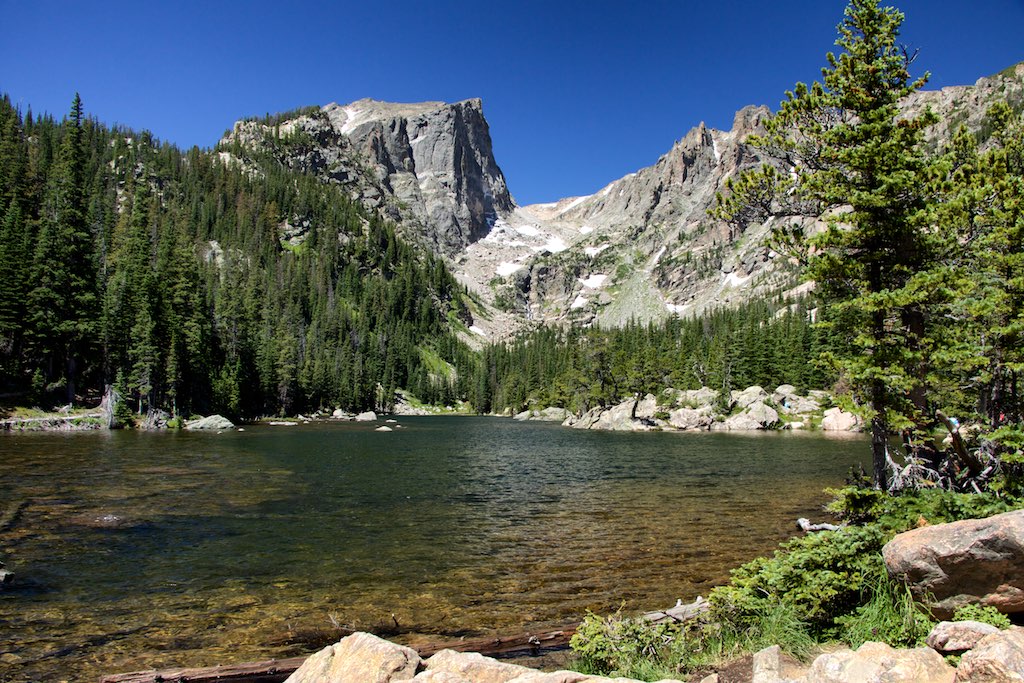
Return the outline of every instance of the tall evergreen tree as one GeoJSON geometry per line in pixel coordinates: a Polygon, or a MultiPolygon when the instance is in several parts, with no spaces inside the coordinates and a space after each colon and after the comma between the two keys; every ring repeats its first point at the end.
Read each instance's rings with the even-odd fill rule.
{"type": "Polygon", "coordinates": [[[33,288],[29,294],[29,320],[34,348],[48,381],[63,381],[67,400],[73,402],[83,362],[89,361],[96,338],[97,307],[95,262],[93,256],[93,241],[86,222],[84,123],[81,99],[76,93],[67,119],[55,169],[50,175],[46,190],[33,266],[33,288]]]}
{"type": "Polygon", "coordinates": [[[893,429],[908,430],[927,424],[925,395],[929,346],[926,310],[935,293],[935,234],[925,221],[925,186],[930,162],[922,146],[923,130],[936,120],[930,112],[910,117],[901,115],[898,103],[924,85],[928,76],[912,79],[909,70],[914,57],[897,42],[903,14],[874,0],[851,0],[839,28],[839,55],[829,53],[822,83],[800,84],[787,93],[778,113],[766,122],[767,135],[754,141],[774,159],[772,163],[742,178],[720,202],[718,215],[727,219],[754,220],[773,215],[792,216],[821,215],[827,222],[827,230],[809,238],[798,221],[778,232],[777,239],[796,249],[806,264],[806,275],[818,283],[818,292],[832,309],[833,323],[854,340],[853,353],[832,358],[836,366],[851,383],[871,422],[874,485],[884,489],[888,486],[888,436],[893,429]]]}

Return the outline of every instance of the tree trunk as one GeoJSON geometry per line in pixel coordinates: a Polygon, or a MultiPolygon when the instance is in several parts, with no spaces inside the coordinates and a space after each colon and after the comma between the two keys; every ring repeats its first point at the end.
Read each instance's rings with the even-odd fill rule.
{"type": "Polygon", "coordinates": [[[888,491],[888,468],[886,456],[888,433],[888,426],[885,414],[885,388],[881,380],[872,380],[872,388],[871,407],[874,412],[871,424],[873,481],[875,488],[884,491],[888,491]]]}

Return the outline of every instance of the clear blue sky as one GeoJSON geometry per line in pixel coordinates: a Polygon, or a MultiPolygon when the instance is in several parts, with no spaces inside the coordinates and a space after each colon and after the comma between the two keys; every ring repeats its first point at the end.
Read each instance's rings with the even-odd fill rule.
{"type": "MultiPolygon", "coordinates": [[[[734,111],[748,103],[776,105],[796,81],[817,79],[846,3],[841,0],[657,1],[637,2],[533,0],[501,3],[462,0],[326,2],[194,2],[71,2],[0,0],[0,88],[24,108],[64,115],[74,92],[80,91],[87,112],[105,122],[150,129],[157,137],[184,146],[210,147],[237,118],[335,101],[344,103],[365,97],[394,101],[483,99],[496,154],[513,194],[521,205],[594,192],[607,182],[652,163],[700,120],[719,128],[730,128],[734,111]]],[[[907,16],[902,39],[920,51],[918,69],[932,71],[931,87],[969,83],[1024,59],[1024,0],[896,0],[907,16]]]]}

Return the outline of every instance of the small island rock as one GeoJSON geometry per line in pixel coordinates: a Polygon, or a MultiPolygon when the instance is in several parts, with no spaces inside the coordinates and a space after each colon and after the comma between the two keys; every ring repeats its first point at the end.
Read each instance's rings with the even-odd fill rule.
{"type": "Polygon", "coordinates": [[[195,420],[187,422],[185,426],[185,430],[219,430],[234,429],[234,424],[229,420],[219,415],[212,415],[195,420]]]}

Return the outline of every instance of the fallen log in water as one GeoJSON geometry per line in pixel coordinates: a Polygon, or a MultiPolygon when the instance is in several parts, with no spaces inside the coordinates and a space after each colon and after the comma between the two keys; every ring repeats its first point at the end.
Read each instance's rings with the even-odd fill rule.
{"type": "MultiPolygon", "coordinates": [[[[104,676],[99,683],[204,683],[221,682],[244,683],[281,683],[305,661],[304,657],[214,667],[137,672],[104,676]]],[[[414,648],[422,658],[427,658],[444,649],[466,652],[476,652],[489,657],[505,657],[515,654],[528,654],[539,655],[545,649],[565,648],[579,625],[575,624],[561,629],[538,633],[526,633],[513,636],[466,639],[430,644],[414,648]]],[[[680,602],[668,610],[645,613],[642,618],[655,623],[669,621],[681,623],[699,616],[708,610],[708,602],[699,597],[694,603],[685,605],[680,602]]]]}
{"type": "Polygon", "coordinates": [[[241,664],[198,668],[175,669],[160,671],[145,671],[105,676],[100,679],[101,683],[188,683],[211,682],[260,683],[281,683],[297,669],[307,658],[303,656],[292,658],[241,664]]]}
{"type": "MultiPolygon", "coordinates": [[[[244,683],[281,683],[304,662],[307,657],[295,657],[286,659],[200,668],[188,668],[157,671],[153,670],[103,676],[100,683],[202,683],[221,682],[244,683]]],[[[514,653],[538,653],[543,649],[566,647],[577,626],[571,626],[564,629],[532,634],[523,634],[507,637],[496,637],[435,643],[415,648],[422,658],[426,658],[444,649],[466,652],[477,652],[490,657],[507,656],[514,653]]]]}

